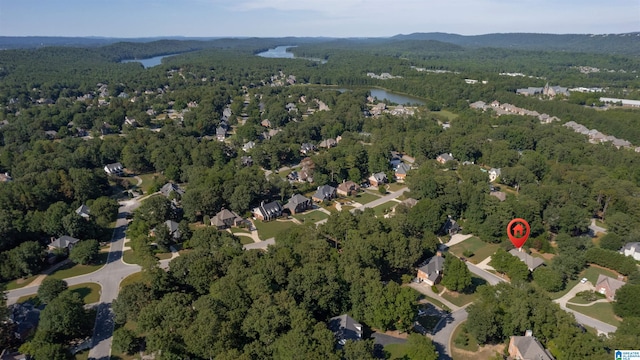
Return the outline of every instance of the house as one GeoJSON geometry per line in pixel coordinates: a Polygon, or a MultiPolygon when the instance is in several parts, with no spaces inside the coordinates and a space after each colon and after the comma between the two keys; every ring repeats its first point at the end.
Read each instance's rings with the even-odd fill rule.
{"type": "Polygon", "coordinates": [[[272,125],[271,121],[269,119],[265,119],[261,121],[261,126],[265,127],[270,128],[272,125]]]}
{"type": "Polygon", "coordinates": [[[534,271],[537,268],[545,264],[544,260],[532,256],[525,252],[521,251],[517,249],[513,249],[508,252],[512,255],[518,257],[521,261],[525,263],[530,271],[534,271]]]}
{"type": "Polygon", "coordinates": [[[87,206],[83,204],[78,208],[75,211],[78,215],[86,219],[88,219],[90,216],[90,210],[87,206]]]}
{"type": "Polygon", "coordinates": [[[411,168],[410,166],[404,163],[400,163],[395,169],[395,178],[400,181],[404,181],[408,173],[411,168]]]}
{"type": "Polygon", "coordinates": [[[176,184],[169,182],[168,182],[160,189],[160,193],[166,197],[168,197],[174,192],[181,196],[185,193],[183,189],[181,188],[176,184]]]}
{"type": "Polygon", "coordinates": [[[502,202],[506,200],[506,194],[505,192],[497,191],[491,191],[489,195],[492,196],[496,197],[498,200],[502,202]]]}
{"type": "Polygon", "coordinates": [[[0,173],[0,182],[9,182],[13,180],[11,176],[10,176],[8,172],[4,172],[6,173],[0,173]]]}
{"type": "Polygon", "coordinates": [[[348,315],[344,314],[329,319],[328,324],[328,329],[332,331],[334,334],[338,343],[338,347],[344,346],[347,340],[356,341],[361,340],[363,336],[363,326],[348,315]]]}
{"type": "Polygon", "coordinates": [[[331,148],[337,146],[337,142],[335,139],[331,138],[329,139],[324,140],[317,146],[320,148],[331,148]]]}
{"type": "Polygon", "coordinates": [[[316,192],[312,197],[313,201],[320,202],[327,200],[330,200],[336,197],[336,188],[333,187],[329,185],[323,185],[318,187],[316,192]]]}
{"type": "Polygon", "coordinates": [[[251,156],[242,156],[241,159],[241,164],[244,166],[252,166],[253,164],[253,160],[251,156]]]}
{"type": "Polygon", "coordinates": [[[300,152],[303,154],[307,155],[317,150],[316,146],[310,143],[304,143],[301,145],[300,152]]]}
{"type": "Polygon", "coordinates": [[[246,143],[242,146],[243,151],[247,152],[253,149],[255,146],[256,145],[255,142],[251,141],[250,141],[246,143]]]}
{"type": "Polygon", "coordinates": [[[215,226],[219,229],[223,229],[231,227],[237,225],[243,219],[235,213],[227,209],[223,209],[210,219],[211,226],[215,226]]]}
{"type": "Polygon", "coordinates": [[[620,253],[626,256],[630,256],[634,258],[636,261],[640,261],[640,242],[630,242],[625,245],[620,251],[620,253]]]}
{"type": "Polygon", "coordinates": [[[57,138],[58,134],[58,132],[54,130],[47,130],[49,131],[45,131],[45,134],[48,139],[53,139],[57,138]]]}
{"type": "Polygon", "coordinates": [[[124,173],[124,169],[121,163],[117,162],[118,163],[114,163],[106,165],[105,165],[104,169],[107,174],[109,175],[122,176],[124,173]]]}
{"type": "Polygon", "coordinates": [[[296,171],[292,171],[286,176],[288,180],[293,181],[299,181],[299,173],[296,171]]]}
{"type": "Polygon", "coordinates": [[[439,162],[439,163],[444,164],[450,161],[453,161],[454,159],[454,158],[451,153],[444,153],[440,155],[435,160],[439,162]]]}
{"type": "Polygon", "coordinates": [[[265,221],[269,221],[277,218],[281,216],[283,209],[281,205],[278,201],[274,201],[266,204],[263,200],[260,206],[254,208],[252,212],[254,217],[259,220],[265,221]]]}
{"type": "Polygon", "coordinates": [[[336,191],[338,195],[345,196],[355,195],[360,189],[359,185],[352,181],[345,181],[337,186],[337,190],[336,191]]]}
{"type": "Polygon", "coordinates": [[[81,240],[74,238],[70,236],[65,235],[56,239],[52,238],[52,240],[48,245],[49,250],[63,249],[68,251],[69,250],[76,244],[81,240]]]}
{"type": "Polygon", "coordinates": [[[34,333],[38,325],[41,309],[33,305],[31,301],[26,301],[28,302],[13,304],[8,307],[9,313],[9,321],[15,324],[14,335],[18,340],[26,340],[30,335],[34,333]]]}
{"type": "Polygon", "coordinates": [[[218,141],[224,141],[227,135],[227,131],[224,127],[220,126],[216,128],[216,137],[218,141]]]}
{"type": "Polygon", "coordinates": [[[387,176],[384,172],[380,172],[378,173],[372,174],[368,179],[371,186],[377,186],[382,185],[388,182],[387,176]]]}
{"type": "Polygon", "coordinates": [[[493,182],[497,180],[497,179],[501,174],[501,169],[499,168],[491,168],[488,172],[490,182],[493,182]]]}
{"type": "Polygon", "coordinates": [[[442,227],[442,231],[444,234],[453,235],[457,234],[461,229],[461,228],[457,222],[450,216],[448,216],[446,221],[445,222],[442,227]]]}
{"type": "Polygon", "coordinates": [[[536,338],[532,336],[532,332],[528,330],[525,336],[511,336],[508,349],[509,357],[513,359],[530,360],[554,360],[553,356],[541,344],[536,338]]]}
{"type": "Polygon", "coordinates": [[[300,194],[294,194],[284,206],[284,208],[288,210],[291,214],[295,214],[300,213],[312,208],[313,205],[312,200],[300,194]]]}
{"type": "Polygon", "coordinates": [[[611,277],[600,274],[596,282],[595,288],[597,292],[601,294],[606,296],[607,300],[611,301],[615,301],[615,296],[618,289],[625,285],[625,282],[611,277]]]}
{"type": "Polygon", "coordinates": [[[413,198],[408,198],[402,201],[401,201],[399,205],[402,205],[408,208],[411,208],[414,207],[417,203],[419,201],[413,198]]]}
{"type": "Polygon", "coordinates": [[[417,275],[418,281],[423,282],[431,286],[439,283],[440,282],[444,265],[444,259],[439,251],[438,253],[427,261],[426,264],[418,268],[417,275]]]}
{"type": "Polygon", "coordinates": [[[175,241],[179,240],[181,236],[181,233],[179,229],[179,224],[176,222],[172,220],[166,220],[164,224],[168,229],[170,234],[175,241]]]}
{"type": "Polygon", "coordinates": [[[139,125],[137,121],[133,118],[130,118],[126,116],[125,117],[124,123],[127,125],[134,127],[138,127],[139,125]]]}

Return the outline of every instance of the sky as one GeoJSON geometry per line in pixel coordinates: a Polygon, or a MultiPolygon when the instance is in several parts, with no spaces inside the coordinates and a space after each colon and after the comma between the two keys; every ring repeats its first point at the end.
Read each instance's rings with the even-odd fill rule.
{"type": "Polygon", "coordinates": [[[356,37],[382,37],[419,32],[445,32],[466,35],[513,32],[599,34],[622,33],[640,31],[640,0],[319,0],[4,0],[0,0],[0,36],[92,36],[128,38],[174,36],[199,37],[244,36],[267,37],[298,36],[356,37]]]}

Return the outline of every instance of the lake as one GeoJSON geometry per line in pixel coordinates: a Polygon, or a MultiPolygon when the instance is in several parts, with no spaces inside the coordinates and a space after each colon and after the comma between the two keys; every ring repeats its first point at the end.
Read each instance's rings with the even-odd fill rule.
{"type": "Polygon", "coordinates": [[[166,55],[158,56],[155,57],[143,59],[129,59],[120,61],[120,63],[123,63],[138,62],[142,64],[144,68],[148,68],[156,66],[161,64],[161,60],[166,57],[174,56],[179,54],[170,54],[166,55]]]}
{"type": "Polygon", "coordinates": [[[386,100],[395,103],[403,105],[425,105],[426,103],[424,100],[406,95],[403,95],[376,88],[369,89],[371,96],[380,100],[386,100]]]}
{"type": "MultiPolygon", "coordinates": [[[[422,99],[418,98],[407,95],[400,94],[378,88],[370,88],[369,91],[372,97],[380,100],[384,100],[398,104],[405,105],[424,105],[427,103],[422,99]]],[[[335,89],[341,92],[350,91],[350,89],[343,88],[335,89]]]]}
{"type": "Polygon", "coordinates": [[[296,57],[293,53],[287,51],[287,49],[297,47],[295,46],[280,46],[257,54],[255,55],[266,58],[285,58],[292,59],[296,58],[319,62],[325,64],[327,60],[315,58],[296,57]]]}

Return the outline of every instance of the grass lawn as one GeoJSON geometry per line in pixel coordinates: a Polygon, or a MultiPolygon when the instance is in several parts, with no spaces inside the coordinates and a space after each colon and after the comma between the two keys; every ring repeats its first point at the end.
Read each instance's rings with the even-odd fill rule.
{"type": "Polygon", "coordinates": [[[120,284],[120,288],[124,287],[124,286],[139,282],[143,282],[144,280],[144,274],[143,272],[139,272],[128,276],[122,280],[120,284]]]}
{"type": "Polygon", "coordinates": [[[581,277],[577,278],[579,279],[572,280],[568,280],[566,284],[564,289],[558,292],[548,292],[549,295],[551,299],[558,299],[566,294],[574,287],[578,284],[581,277]]]}
{"type": "Polygon", "coordinates": [[[148,193],[150,189],[153,185],[156,180],[161,183],[164,183],[166,179],[163,175],[160,174],[151,173],[147,174],[139,175],[139,177],[143,180],[141,186],[141,188],[146,196],[148,193]]]}
{"type": "Polygon", "coordinates": [[[126,263],[129,264],[136,264],[140,265],[140,260],[133,250],[130,249],[123,252],[122,260],[126,263]]]}
{"type": "Polygon", "coordinates": [[[450,309],[439,300],[435,298],[434,298],[421,294],[421,299],[425,299],[430,303],[444,310],[448,310],[450,309]]]}
{"type": "Polygon", "coordinates": [[[64,279],[76,276],[87,274],[97,270],[101,268],[105,264],[108,257],[108,253],[99,253],[97,263],[94,265],[85,265],[75,264],[71,262],[63,266],[51,274],[50,277],[58,279],[64,279]]]}
{"type": "Polygon", "coordinates": [[[35,275],[30,277],[17,279],[7,283],[6,286],[6,290],[12,290],[24,287],[28,285],[38,277],[40,275],[35,275]]]}
{"type": "Polygon", "coordinates": [[[397,205],[398,205],[398,203],[394,201],[389,201],[385,203],[384,203],[373,208],[376,216],[382,216],[387,212],[393,207],[397,205]]]}
{"type": "Polygon", "coordinates": [[[609,324],[616,326],[620,326],[620,321],[616,317],[613,311],[612,303],[597,303],[590,306],[578,306],[567,304],[567,307],[573,310],[594,318],[609,324]]]}
{"type": "Polygon", "coordinates": [[[403,343],[405,344],[391,344],[384,346],[385,358],[390,360],[399,359],[397,360],[405,359],[407,355],[407,352],[408,348],[407,343],[403,343]]]}
{"type": "MultiPolygon", "coordinates": [[[[323,212],[318,210],[313,210],[315,211],[311,211],[301,214],[297,214],[292,216],[303,223],[307,222],[314,223],[321,220],[327,219],[330,216],[323,212]]],[[[343,208],[344,211],[344,205],[342,208],[343,208]]]]}
{"type": "Polygon", "coordinates": [[[387,185],[389,186],[387,187],[389,192],[394,192],[406,187],[406,184],[402,183],[392,183],[387,185]]]}
{"type": "Polygon", "coordinates": [[[572,298],[567,302],[571,303],[580,304],[589,304],[593,302],[594,301],[587,301],[580,297],[577,296],[572,298]]]}
{"type": "Polygon", "coordinates": [[[173,256],[171,252],[167,252],[169,253],[154,253],[155,257],[161,260],[169,259],[173,256]]]}
{"type": "Polygon", "coordinates": [[[478,296],[475,292],[476,288],[481,285],[486,284],[485,280],[478,277],[472,276],[472,284],[470,288],[467,293],[452,292],[448,290],[442,295],[443,298],[456,305],[461,307],[476,300],[478,296]]]}
{"type": "Polygon", "coordinates": [[[615,278],[617,278],[618,274],[614,271],[598,267],[593,266],[589,266],[588,268],[581,273],[580,278],[585,277],[595,286],[597,279],[600,274],[608,276],[615,278]]]}
{"type": "Polygon", "coordinates": [[[444,117],[448,120],[453,120],[457,118],[458,116],[458,115],[454,113],[447,110],[439,110],[441,111],[433,112],[433,114],[440,115],[444,117]]]}
{"type": "Polygon", "coordinates": [[[463,254],[467,249],[475,254],[467,259],[472,263],[475,264],[479,263],[495,253],[495,252],[500,246],[496,244],[487,243],[475,236],[474,236],[466,240],[451,247],[449,251],[453,253],[459,257],[464,256],[463,254]]]}
{"type": "Polygon", "coordinates": [[[238,236],[239,240],[240,240],[241,244],[246,245],[246,244],[250,244],[254,243],[253,239],[251,237],[243,236],[238,236]]]}
{"type": "Polygon", "coordinates": [[[281,232],[295,225],[295,223],[288,221],[274,221],[264,222],[259,220],[255,221],[255,225],[258,231],[259,237],[262,240],[266,240],[270,238],[274,237],[281,232]]]}
{"type": "Polygon", "coordinates": [[[244,228],[236,228],[234,227],[230,229],[233,235],[234,234],[250,234],[250,231],[244,228]]]}
{"type": "Polygon", "coordinates": [[[85,304],[90,304],[98,302],[100,297],[101,287],[98,283],[83,283],[78,285],[70,286],[68,289],[75,293],[78,293],[83,300],[85,304]]]}
{"type": "Polygon", "coordinates": [[[359,203],[364,205],[365,204],[373,201],[379,199],[379,196],[374,195],[368,192],[360,192],[355,196],[351,197],[353,200],[359,203]]]}
{"type": "Polygon", "coordinates": [[[454,349],[458,349],[468,351],[475,352],[478,350],[479,346],[477,342],[474,337],[469,334],[466,329],[466,320],[456,327],[452,335],[452,340],[453,338],[452,344],[454,349]],[[465,336],[468,340],[467,345],[458,345],[455,340],[460,336],[465,336]]]}

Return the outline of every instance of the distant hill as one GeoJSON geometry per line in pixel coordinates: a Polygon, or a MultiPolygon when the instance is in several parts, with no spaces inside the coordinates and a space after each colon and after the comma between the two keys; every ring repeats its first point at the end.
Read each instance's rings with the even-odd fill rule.
{"type": "Polygon", "coordinates": [[[435,33],[416,33],[405,35],[397,35],[390,38],[397,40],[431,40],[449,43],[466,47],[489,47],[528,50],[546,50],[576,52],[603,53],[612,54],[640,55],[640,32],[621,34],[590,35],[586,34],[562,34],[510,33],[501,33],[469,36],[454,34],[434,32],[435,33]]]}

